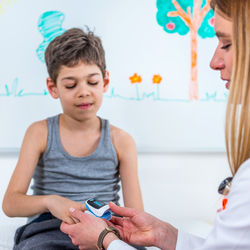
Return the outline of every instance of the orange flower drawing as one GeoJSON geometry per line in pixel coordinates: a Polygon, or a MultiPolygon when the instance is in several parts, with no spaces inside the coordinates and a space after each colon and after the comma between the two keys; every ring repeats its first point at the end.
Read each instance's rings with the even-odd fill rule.
{"type": "Polygon", "coordinates": [[[131,82],[131,84],[137,83],[141,83],[142,79],[140,75],[136,75],[138,74],[136,72],[133,76],[129,77],[129,78],[131,82]]]}
{"type": "Polygon", "coordinates": [[[153,80],[152,78],[153,84],[160,84],[162,80],[162,78],[159,74],[157,75],[153,75],[153,80]]]}

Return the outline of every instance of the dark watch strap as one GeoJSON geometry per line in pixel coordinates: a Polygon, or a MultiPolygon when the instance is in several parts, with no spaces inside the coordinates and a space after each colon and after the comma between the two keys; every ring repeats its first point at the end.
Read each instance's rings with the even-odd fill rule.
{"type": "Polygon", "coordinates": [[[98,238],[97,247],[98,250],[102,250],[104,249],[103,246],[103,241],[105,237],[108,233],[114,233],[120,240],[121,238],[119,231],[115,228],[110,226],[111,227],[106,227],[100,234],[98,238]]]}

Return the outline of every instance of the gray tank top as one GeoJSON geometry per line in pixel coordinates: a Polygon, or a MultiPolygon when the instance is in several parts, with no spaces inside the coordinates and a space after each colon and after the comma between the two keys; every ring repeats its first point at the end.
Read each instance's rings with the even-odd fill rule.
{"type": "Polygon", "coordinates": [[[119,197],[118,192],[120,189],[119,180],[120,182],[118,161],[115,150],[110,137],[110,126],[107,120],[101,119],[101,136],[96,150],[91,155],[84,157],[74,157],[68,154],[64,149],[61,143],[59,131],[59,115],[47,119],[48,127],[48,138],[46,150],[44,154],[39,160],[33,176],[33,183],[32,187],[34,195],[45,195],[56,194],[78,202],[83,202],[92,197],[105,203],[112,201],[118,204],[119,197]]]}

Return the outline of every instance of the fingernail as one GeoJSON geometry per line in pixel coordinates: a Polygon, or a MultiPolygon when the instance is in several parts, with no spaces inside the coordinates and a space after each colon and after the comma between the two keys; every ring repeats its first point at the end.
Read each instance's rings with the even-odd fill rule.
{"type": "Polygon", "coordinates": [[[74,212],[75,210],[76,209],[72,207],[68,210],[70,210],[70,212],[74,212]]]}

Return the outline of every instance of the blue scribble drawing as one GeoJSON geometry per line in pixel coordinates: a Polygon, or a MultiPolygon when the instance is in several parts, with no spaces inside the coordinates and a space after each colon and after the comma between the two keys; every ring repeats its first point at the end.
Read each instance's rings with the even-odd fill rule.
{"type": "Polygon", "coordinates": [[[5,91],[5,93],[0,93],[0,97],[11,97],[9,96],[16,97],[35,96],[47,96],[48,94],[47,90],[44,89],[42,92],[24,92],[24,89],[19,89],[18,86],[19,82],[18,78],[15,78],[13,81],[10,88],[7,84],[4,85],[5,91]]]}
{"type": "Polygon", "coordinates": [[[228,93],[224,93],[224,98],[226,99],[221,98],[217,98],[217,92],[215,91],[214,93],[210,94],[207,92],[206,91],[205,98],[200,99],[201,102],[208,101],[222,102],[226,102],[228,98],[228,93]]]}
{"type": "MultiPolygon", "coordinates": [[[[188,99],[174,98],[162,98],[159,96],[159,92],[151,91],[153,92],[147,93],[143,92],[142,94],[138,96],[138,92],[135,97],[128,97],[120,95],[115,92],[115,88],[111,88],[110,94],[105,94],[104,97],[110,99],[116,98],[119,99],[126,101],[137,101],[141,102],[147,100],[157,101],[164,102],[186,103],[188,103],[192,102],[192,101],[188,99]]],[[[224,93],[224,98],[220,98],[218,97],[216,92],[210,94],[207,92],[206,91],[205,98],[200,98],[199,102],[208,102],[212,101],[217,102],[226,102],[228,97],[228,94],[224,93]]]]}
{"type": "MultiPolygon", "coordinates": [[[[125,101],[138,101],[140,102],[149,100],[151,101],[183,103],[188,103],[192,102],[192,101],[188,99],[174,98],[161,98],[159,92],[157,91],[158,90],[149,92],[149,93],[144,92],[140,93],[142,94],[136,93],[136,96],[132,97],[121,95],[117,93],[116,92],[114,87],[112,87],[110,93],[104,95],[104,98],[111,99],[119,99],[125,101]]],[[[4,86],[5,91],[2,94],[0,91],[0,97],[15,97],[19,98],[22,97],[35,96],[39,96],[43,97],[48,95],[48,90],[44,89],[40,92],[28,92],[23,89],[19,89],[19,79],[15,78],[10,86],[9,87],[6,83],[4,86]]],[[[216,92],[212,93],[210,93],[206,92],[204,98],[200,98],[199,102],[226,102],[228,97],[228,93],[225,93],[223,98],[218,97],[216,92]]],[[[0,86],[1,88],[1,83],[0,86]]]]}
{"type": "Polygon", "coordinates": [[[64,20],[65,17],[63,13],[59,11],[47,11],[42,14],[39,19],[38,24],[38,29],[44,38],[43,42],[40,44],[36,51],[38,57],[43,63],[45,62],[44,55],[46,49],[49,43],[56,37],[60,35],[66,31],[62,28],[62,24],[64,20]]]}

